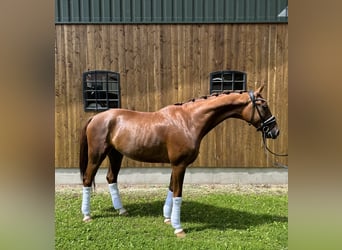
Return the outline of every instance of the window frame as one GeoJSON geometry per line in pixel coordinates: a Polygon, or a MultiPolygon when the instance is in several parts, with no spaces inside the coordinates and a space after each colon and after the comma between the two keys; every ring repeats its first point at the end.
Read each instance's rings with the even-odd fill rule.
{"type": "Polygon", "coordinates": [[[113,108],[121,108],[120,78],[120,73],[116,72],[104,70],[93,70],[82,73],[82,81],[83,101],[84,111],[89,112],[99,112],[107,110],[113,108]],[[114,85],[110,89],[110,84],[114,85]],[[112,76],[113,80],[108,79],[112,76]]]}
{"type": "Polygon", "coordinates": [[[217,93],[221,93],[224,91],[233,91],[237,90],[246,91],[247,85],[247,73],[242,71],[232,70],[224,70],[220,71],[210,72],[210,94],[217,93]],[[229,76],[227,75],[231,75],[231,79],[225,79],[225,76],[229,76]],[[237,77],[237,75],[242,75],[242,79],[237,77]],[[240,85],[243,87],[238,87],[240,85]],[[221,86],[218,88],[216,87],[221,86]],[[217,85],[215,86],[212,85],[217,85]]]}

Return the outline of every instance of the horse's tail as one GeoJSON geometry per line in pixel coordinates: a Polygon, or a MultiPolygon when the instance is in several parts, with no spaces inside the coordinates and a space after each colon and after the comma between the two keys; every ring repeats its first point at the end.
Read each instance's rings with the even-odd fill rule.
{"type": "Polygon", "coordinates": [[[84,127],[82,128],[80,138],[80,148],[79,161],[79,165],[81,177],[81,180],[83,180],[84,174],[85,174],[88,162],[88,144],[86,131],[89,124],[93,117],[90,117],[84,127]]]}

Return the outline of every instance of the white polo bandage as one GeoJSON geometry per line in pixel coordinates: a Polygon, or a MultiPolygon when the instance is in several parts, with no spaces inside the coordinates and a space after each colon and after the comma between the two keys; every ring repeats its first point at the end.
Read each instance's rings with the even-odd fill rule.
{"type": "Polygon", "coordinates": [[[163,208],[163,212],[164,218],[169,219],[171,218],[172,206],[173,202],[172,197],[173,199],[173,191],[172,193],[169,189],[167,195],[163,208]]]}
{"type": "Polygon", "coordinates": [[[83,188],[82,205],[81,210],[84,216],[89,216],[90,214],[90,201],[91,191],[91,187],[83,187],[83,188]]]}
{"type": "Polygon", "coordinates": [[[171,217],[171,223],[174,229],[176,229],[175,232],[176,233],[180,231],[181,231],[182,227],[181,226],[180,219],[181,207],[182,201],[182,197],[176,197],[174,198],[173,199],[173,203],[171,217]]]}
{"type": "Polygon", "coordinates": [[[122,209],[123,208],[119,192],[117,185],[117,183],[111,183],[113,184],[108,184],[109,190],[111,195],[112,201],[114,208],[118,210],[118,209],[122,209]]]}

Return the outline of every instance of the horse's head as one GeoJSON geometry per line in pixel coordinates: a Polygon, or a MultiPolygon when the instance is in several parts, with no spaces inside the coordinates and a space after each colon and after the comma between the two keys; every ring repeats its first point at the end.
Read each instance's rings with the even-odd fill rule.
{"type": "Polygon", "coordinates": [[[247,118],[249,116],[249,120],[247,119],[248,122],[258,129],[256,131],[262,131],[264,138],[270,138],[275,139],[279,136],[279,131],[276,120],[275,116],[273,116],[267,104],[267,101],[261,96],[261,92],[264,88],[264,84],[255,91],[248,92],[250,100],[244,111],[247,118]]]}

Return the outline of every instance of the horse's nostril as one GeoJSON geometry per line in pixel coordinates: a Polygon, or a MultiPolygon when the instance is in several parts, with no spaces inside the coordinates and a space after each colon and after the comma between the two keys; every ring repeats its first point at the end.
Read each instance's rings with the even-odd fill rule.
{"type": "Polygon", "coordinates": [[[276,132],[276,136],[279,136],[280,131],[278,129],[276,132]]]}

